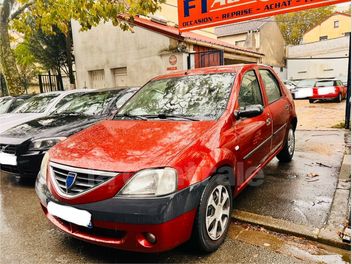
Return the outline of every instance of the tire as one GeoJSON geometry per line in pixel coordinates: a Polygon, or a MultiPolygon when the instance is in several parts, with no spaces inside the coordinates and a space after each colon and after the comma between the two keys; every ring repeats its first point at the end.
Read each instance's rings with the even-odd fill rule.
{"type": "Polygon", "coordinates": [[[313,99],[309,99],[309,103],[311,103],[311,104],[315,102],[315,100],[313,99]]]}
{"type": "Polygon", "coordinates": [[[342,102],[342,95],[340,92],[337,98],[336,97],[336,102],[340,102],[338,103],[342,102]]]}
{"type": "Polygon", "coordinates": [[[231,221],[232,199],[232,193],[229,179],[223,175],[214,175],[210,180],[203,192],[197,212],[197,215],[195,220],[191,242],[195,242],[198,250],[209,253],[215,251],[219,248],[226,238],[231,221]],[[219,196],[220,190],[224,202],[223,206],[215,203],[220,201],[219,196]],[[218,219],[222,219],[221,223],[218,219]]]}
{"type": "Polygon", "coordinates": [[[294,154],[295,148],[295,133],[294,129],[292,125],[291,124],[287,135],[287,136],[285,140],[285,144],[283,148],[278,154],[276,157],[277,157],[280,162],[290,162],[292,159],[294,154]]]}

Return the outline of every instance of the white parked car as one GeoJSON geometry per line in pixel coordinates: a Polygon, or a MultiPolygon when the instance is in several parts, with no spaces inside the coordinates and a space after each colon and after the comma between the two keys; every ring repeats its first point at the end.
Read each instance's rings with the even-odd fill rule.
{"type": "Polygon", "coordinates": [[[294,99],[306,99],[313,96],[313,89],[315,84],[317,80],[315,79],[304,79],[297,83],[296,88],[295,88],[291,90],[291,94],[292,94],[294,99]]]}
{"type": "Polygon", "coordinates": [[[86,89],[82,89],[80,90],[62,91],[50,92],[41,94],[34,96],[28,100],[23,104],[12,112],[0,115],[0,133],[1,133],[13,127],[32,120],[49,115],[61,106],[76,97],[83,93],[90,91],[86,89]]]}

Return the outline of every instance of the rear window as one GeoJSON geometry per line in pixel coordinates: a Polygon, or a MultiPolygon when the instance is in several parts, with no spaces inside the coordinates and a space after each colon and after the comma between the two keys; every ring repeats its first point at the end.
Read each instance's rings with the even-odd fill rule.
{"type": "Polygon", "coordinates": [[[301,88],[302,87],[314,87],[315,84],[316,82],[317,81],[310,79],[306,80],[301,80],[297,85],[297,87],[301,88]]]}
{"type": "Polygon", "coordinates": [[[316,83],[316,87],[330,87],[335,85],[335,83],[332,79],[331,81],[319,81],[316,83]]]}
{"type": "Polygon", "coordinates": [[[60,94],[61,93],[51,93],[49,94],[44,94],[38,95],[33,97],[27,101],[14,111],[16,113],[43,113],[48,107],[60,94]]]}

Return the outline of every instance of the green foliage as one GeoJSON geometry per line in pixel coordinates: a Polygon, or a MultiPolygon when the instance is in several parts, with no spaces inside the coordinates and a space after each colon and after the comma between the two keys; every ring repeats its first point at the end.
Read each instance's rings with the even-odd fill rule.
{"type": "Polygon", "coordinates": [[[31,52],[29,48],[28,43],[25,41],[19,44],[18,44],[14,50],[14,54],[16,59],[17,67],[19,71],[21,82],[23,86],[23,87],[28,88],[31,82],[39,72],[40,71],[40,67],[39,66],[35,64],[35,58],[31,52]]]}
{"type": "Polygon", "coordinates": [[[276,21],[277,21],[284,38],[287,44],[296,45],[300,44],[304,34],[327,19],[334,11],[334,6],[329,6],[313,9],[305,10],[305,11],[289,13],[276,16],[276,21]]]}
{"type": "MultiPolygon", "coordinates": [[[[56,28],[65,34],[69,33],[69,24],[71,20],[75,20],[79,22],[82,27],[82,30],[86,30],[97,25],[102,22],[111,21],[114,25],[119,27],[124,30],[128,30],[130,27],[128,22],[131,22],[136,15],[147,15],[156,12],[161,4],[165,0],[34,0],[27,12],[23,12],[14,22],[14,27],[21,32],[27,33],[40,29],[45,33],[54,34],[56,28]],[[34,21],[34,27],[27,21],[34,21]]],[[[24,3],[31,0],[20,0],[24,3]]]]}

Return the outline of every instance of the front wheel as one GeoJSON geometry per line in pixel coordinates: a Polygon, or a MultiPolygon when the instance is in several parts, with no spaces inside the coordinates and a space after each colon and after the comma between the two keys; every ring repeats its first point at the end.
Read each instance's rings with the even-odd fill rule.
{"type": "Polygon", "coordinates": [[[340,103],[341,101],[342,103],[342,95],[340,92],[338,96],[336,99],[336,101],[340,103]]]}
{"type": "Polygon", "coordinates": [[[225,239],[228,231],[231,220],[232,200],[232,195],[229,180],[224,175],[216,175],[211,178],[202,195],[195,222],[193,233],[193,238],[197,243],[201,250],[207,252],[212,252],[218,249],[225,239]]]}
{"type": "Polygon", "coordinates": [[[294,154],[295,148],[295,132],[291,124],[286,139],[286,140],[285,144],[282,150],[278,153],[277,158],[278,158],[280,162],[290,162],[292,159],[294,154]]]}

